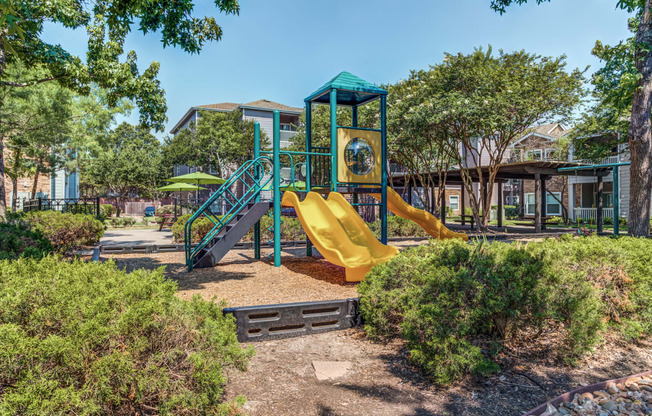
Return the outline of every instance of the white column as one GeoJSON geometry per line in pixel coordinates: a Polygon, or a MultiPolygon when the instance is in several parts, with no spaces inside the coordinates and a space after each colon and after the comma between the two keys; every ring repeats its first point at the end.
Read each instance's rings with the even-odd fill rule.
{"type": "Polygon", "coordinates": [[[569,183],[568,197],[568,201],[569,217],[573,220],[575,220],[575,184],[573,183],[569,183]]]}

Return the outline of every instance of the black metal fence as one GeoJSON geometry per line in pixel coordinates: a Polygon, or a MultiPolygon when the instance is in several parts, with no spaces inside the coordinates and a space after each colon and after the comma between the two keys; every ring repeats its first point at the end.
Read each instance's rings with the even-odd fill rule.
{"type": "Polygon", "coordinates": [[[23,203],[23,212],[36,211],[45,211],[50,210],[64,212],[68,212],[76,214],[90,214],[99,217],[100,213],[100,198],[69,198],[53,199],[41,198],[25,200],[23,203]]]}

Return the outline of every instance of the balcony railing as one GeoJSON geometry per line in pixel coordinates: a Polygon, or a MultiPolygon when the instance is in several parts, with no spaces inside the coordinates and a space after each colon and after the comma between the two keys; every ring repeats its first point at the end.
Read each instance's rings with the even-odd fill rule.
{"type": "MultiPolygon", "coordinates": [[[[574,218],[575,220],[579,218],[587,222],[589,221],[596,222],[597,220],[597,208],[587,208],[575,207],[574,212],[574,218]]],[[[603,208],[603,218],[607,217],[612,218],[613,216],[613,207],[608,208],[603,208]]]]}
{"type": "Polygon", "coordinates": [[[584,160],[578,159],[570,160],[575,163],[579,163],[593,165],[612,164],[621,162],[620,161],[619,155],[614,155],[603,159],[596,162],[594,161],[584,159],[584,160]]]}

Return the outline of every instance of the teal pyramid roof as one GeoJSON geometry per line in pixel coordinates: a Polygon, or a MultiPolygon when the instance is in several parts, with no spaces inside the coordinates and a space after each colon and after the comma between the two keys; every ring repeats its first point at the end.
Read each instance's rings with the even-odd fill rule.
{"type": "Polygon", "coordinates": [[[377,98],[381,95],[388,95],[387,91],[346,71],[343,71],[310,95],[305,101],[309,101],[327,103],[330,101],[329,93],[331,89],[337,89],[337,101],[339,105],[359,105],[373,100],[377,98]]]}

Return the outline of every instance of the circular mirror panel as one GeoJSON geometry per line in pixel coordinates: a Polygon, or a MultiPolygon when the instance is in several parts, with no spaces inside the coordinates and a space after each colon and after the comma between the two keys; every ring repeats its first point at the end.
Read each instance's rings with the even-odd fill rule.
{"type": "Polygon", "coordinates": [[[375,154],[372,146],[367,140],[360,138],[354,138],[347,143],[344,150],[344,158],[346,165],[350,171],[357,175],[363,176],[371,173],[375,165],[375,154]]]}

